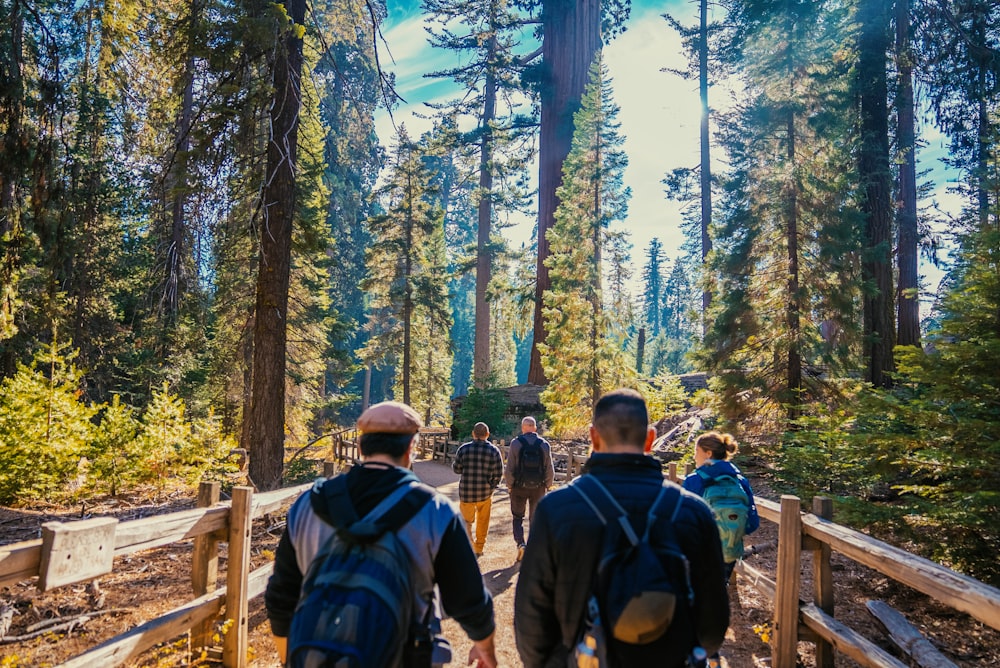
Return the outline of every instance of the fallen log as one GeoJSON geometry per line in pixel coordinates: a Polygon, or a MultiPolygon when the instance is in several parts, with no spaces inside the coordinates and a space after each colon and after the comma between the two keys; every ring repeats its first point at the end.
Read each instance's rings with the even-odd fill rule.
{"type": "Polygon", "coordinates": [[[867,610],[887,631],[890,641],[921,668],[957,668],[956,664],[944,657],[933,644],[899,612],[883,601],[871,600],[866,603],[867,610]]]}

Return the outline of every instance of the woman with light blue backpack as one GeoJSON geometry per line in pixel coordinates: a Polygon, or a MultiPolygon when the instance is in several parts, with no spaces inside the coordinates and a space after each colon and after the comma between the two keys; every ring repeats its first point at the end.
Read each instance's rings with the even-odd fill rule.
{"type": "MultiPolygon", "coordinates": [[[[759,528],[760,521],[750,483],[729,459],[738,451],[738,444],[731,434],[713,431],[701,435],[696,439],[694,452],[696,471],[685,478],[682,486],[687,490],[702,497],[712,509],[719,529],[725,566],[725,578],[728,585],[736,564],[743,556],[743,537],[759,528]]],[[[721,664],[720,654],[716,653],[707,660],[708,668],[718,668],[721,664]]]]}
{"type": "Polygon", "coordinates": [[[729,459],[737,452],[738,444],[731,434],[713,431],[700,435],[695,442],[695,472],[687,476],[683,482],[684,489],[703,497],[713,510],[720,532],[726,566],[726,580],[728,584],[736,563],[743,556],[743,535],[755,532],[759,526],[760,521],[750,483],[729,459]]]}

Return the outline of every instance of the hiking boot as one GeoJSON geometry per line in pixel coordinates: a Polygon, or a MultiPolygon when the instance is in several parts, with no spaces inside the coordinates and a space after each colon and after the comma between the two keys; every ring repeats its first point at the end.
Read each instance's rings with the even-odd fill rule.
{"type": "Polygon", "coordinates": [[[525,548],[525,544],[518,544],[516,556],[516,562],[520,562],[523,558],[525,548]]]}

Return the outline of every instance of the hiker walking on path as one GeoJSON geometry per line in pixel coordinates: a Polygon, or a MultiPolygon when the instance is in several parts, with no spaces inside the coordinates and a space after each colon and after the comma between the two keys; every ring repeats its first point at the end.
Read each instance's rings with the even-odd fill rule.
{"type": "Polygon", "coordinates": [[[510,495],[510,505],[513,518],[513,536],[517,549],[516,560],[521,561],[525,547],[525,539],[523,525],[526,507],[529,513],[529,527],[533,522],[537,505],[554,481],[554,468],[552,460],[550,444],[537,434],[537,422],[533,416],[525,416],[521,422],[522,434],[511,441],[508,454],[505,479],[510,495]]]}
{"type": "Polygon", "coordinates": [[[664,479],[659,462],[648,454],[655,436],[642,395],[632,390],[617,390],[602,397],[595,405],[590,433],[593,451],[580,478],[548,495],[540,502],[522,563],[515,595],[514,628],[518,652],[526,668],[569,665],[652,666],[680,668],[692,657],[700,661],[722,644],[729,620],[728,597],[724,581],[721,548],[713,515],[703,500],[664,479]]]}
{"type": "Polygon", "coordinates": [[[682,484],[685,489],[704,498],[714,512],[721,539],[726,566],[725,579],[728,583],[737,561],[743,557],[743,536],[758,530],[760,520],[749,481],[743,476],[738,468],[729,460],[738,451],[738,444],[732,435],[713,431],[701,435],[696,439],[694,453],[696,470],[685,478],[682,484]]]}
{"type": "Polygon", "coordinates": [[[428,665],[450,662],[450,649],[440,633],[440,608],[455,619],[473,642],[468,662],[482,668],[496,667],[493,600],[485,586],[459,511],[450,500],[422,483],[410,469],[412,450],[422,421],[411,407],[391,401],[370,406],[357,421],[362,462],[343,474],[318,483],[291,506],[275,557],[275,565],[265,593],[265,605],[281,661],[289,666],[331,665],[352,656],[352,665],[379,666],[428,665]]]}
{"type": "Polygon", "coordinates": [[[460,512],[466,524],[468,534],[477,557],[482,556],[489,529],[493,494],[502,479],[504,467],[500,450],[488,440],[490,433],[488,425],[479,421],[474,425],[472,433],[473,440],[460,446],[456,453],[452,468],[455,473],[461,476],[459,486],[460,512]],[[473,538],[473,524],[475,524],[475,535],[473,538]]]}

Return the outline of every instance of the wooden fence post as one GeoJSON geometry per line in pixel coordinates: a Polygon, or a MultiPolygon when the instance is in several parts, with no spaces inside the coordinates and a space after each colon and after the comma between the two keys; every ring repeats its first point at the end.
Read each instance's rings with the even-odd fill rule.
{"type": "Polygon", "coordinates": [[[772,668],[795,668],[797,655],[799,603],[802,538],[802,525],[800,513],[800,498],[790,495],[781,495],[774,619],[774,641],[772,645],[772,668]]]}
{"type": "Polygon", "coordinates": [[[248,644],[248,606],[247,593],[250,563],[253,489],[249,487],[234,487],[230,515],[228,556],[227,565],[226,619],[232,622],[225,637],[223,652],[223,665],[227,668],[245,668],[247,664],[248,644]]]}
{"type": "Polygon", "coordinates": [[[685,478],[693,472],[694,468],[694,467],[693,463],[689,462],[684,465],[684,476],[685,478]]]}
{"type": "Polygon", "coordinates": [[[668,479],[673,482],[678,483],[677,472],[677,462],[670,462],[668,465],[668,479]]]}
{"type": "Polygon", "coordinates": [[[333,477],[336,473],[336,462],[332,461],[325,461],[323,464],[323,477],[328,478],[333,477]]]}
{"type": "MultiPolygon", "coordinates": [[[[218,540],[214,534],[205,534],[194,537],[191,578],[195,598],[217,590],[218,564],[219,559],[218,540]]],[[[206,508],[214,505],[220,501],[220,482],[201,481],[198,488],[197,507],[206,508]]],[[[191,629],[192,646],[196,648],[211,646],[215,620],[211,618],[191,629]]]]}
{"type": "MultiPolygon", "coordinates": [[[[831,563],[831,549],[828,543],[820,542],[820,548],[813,550],[814,604],[832,617],[834,613],[834,598],[831,563]]],[[[829,642],[817,638],[816,647],[816,668],[834,668],[834,648],[829,642]]],[[[827,497],[813,497],[812,510],[814,515],[827,520],[831,520],[833,516],[833,500],[827,497]]]]}

